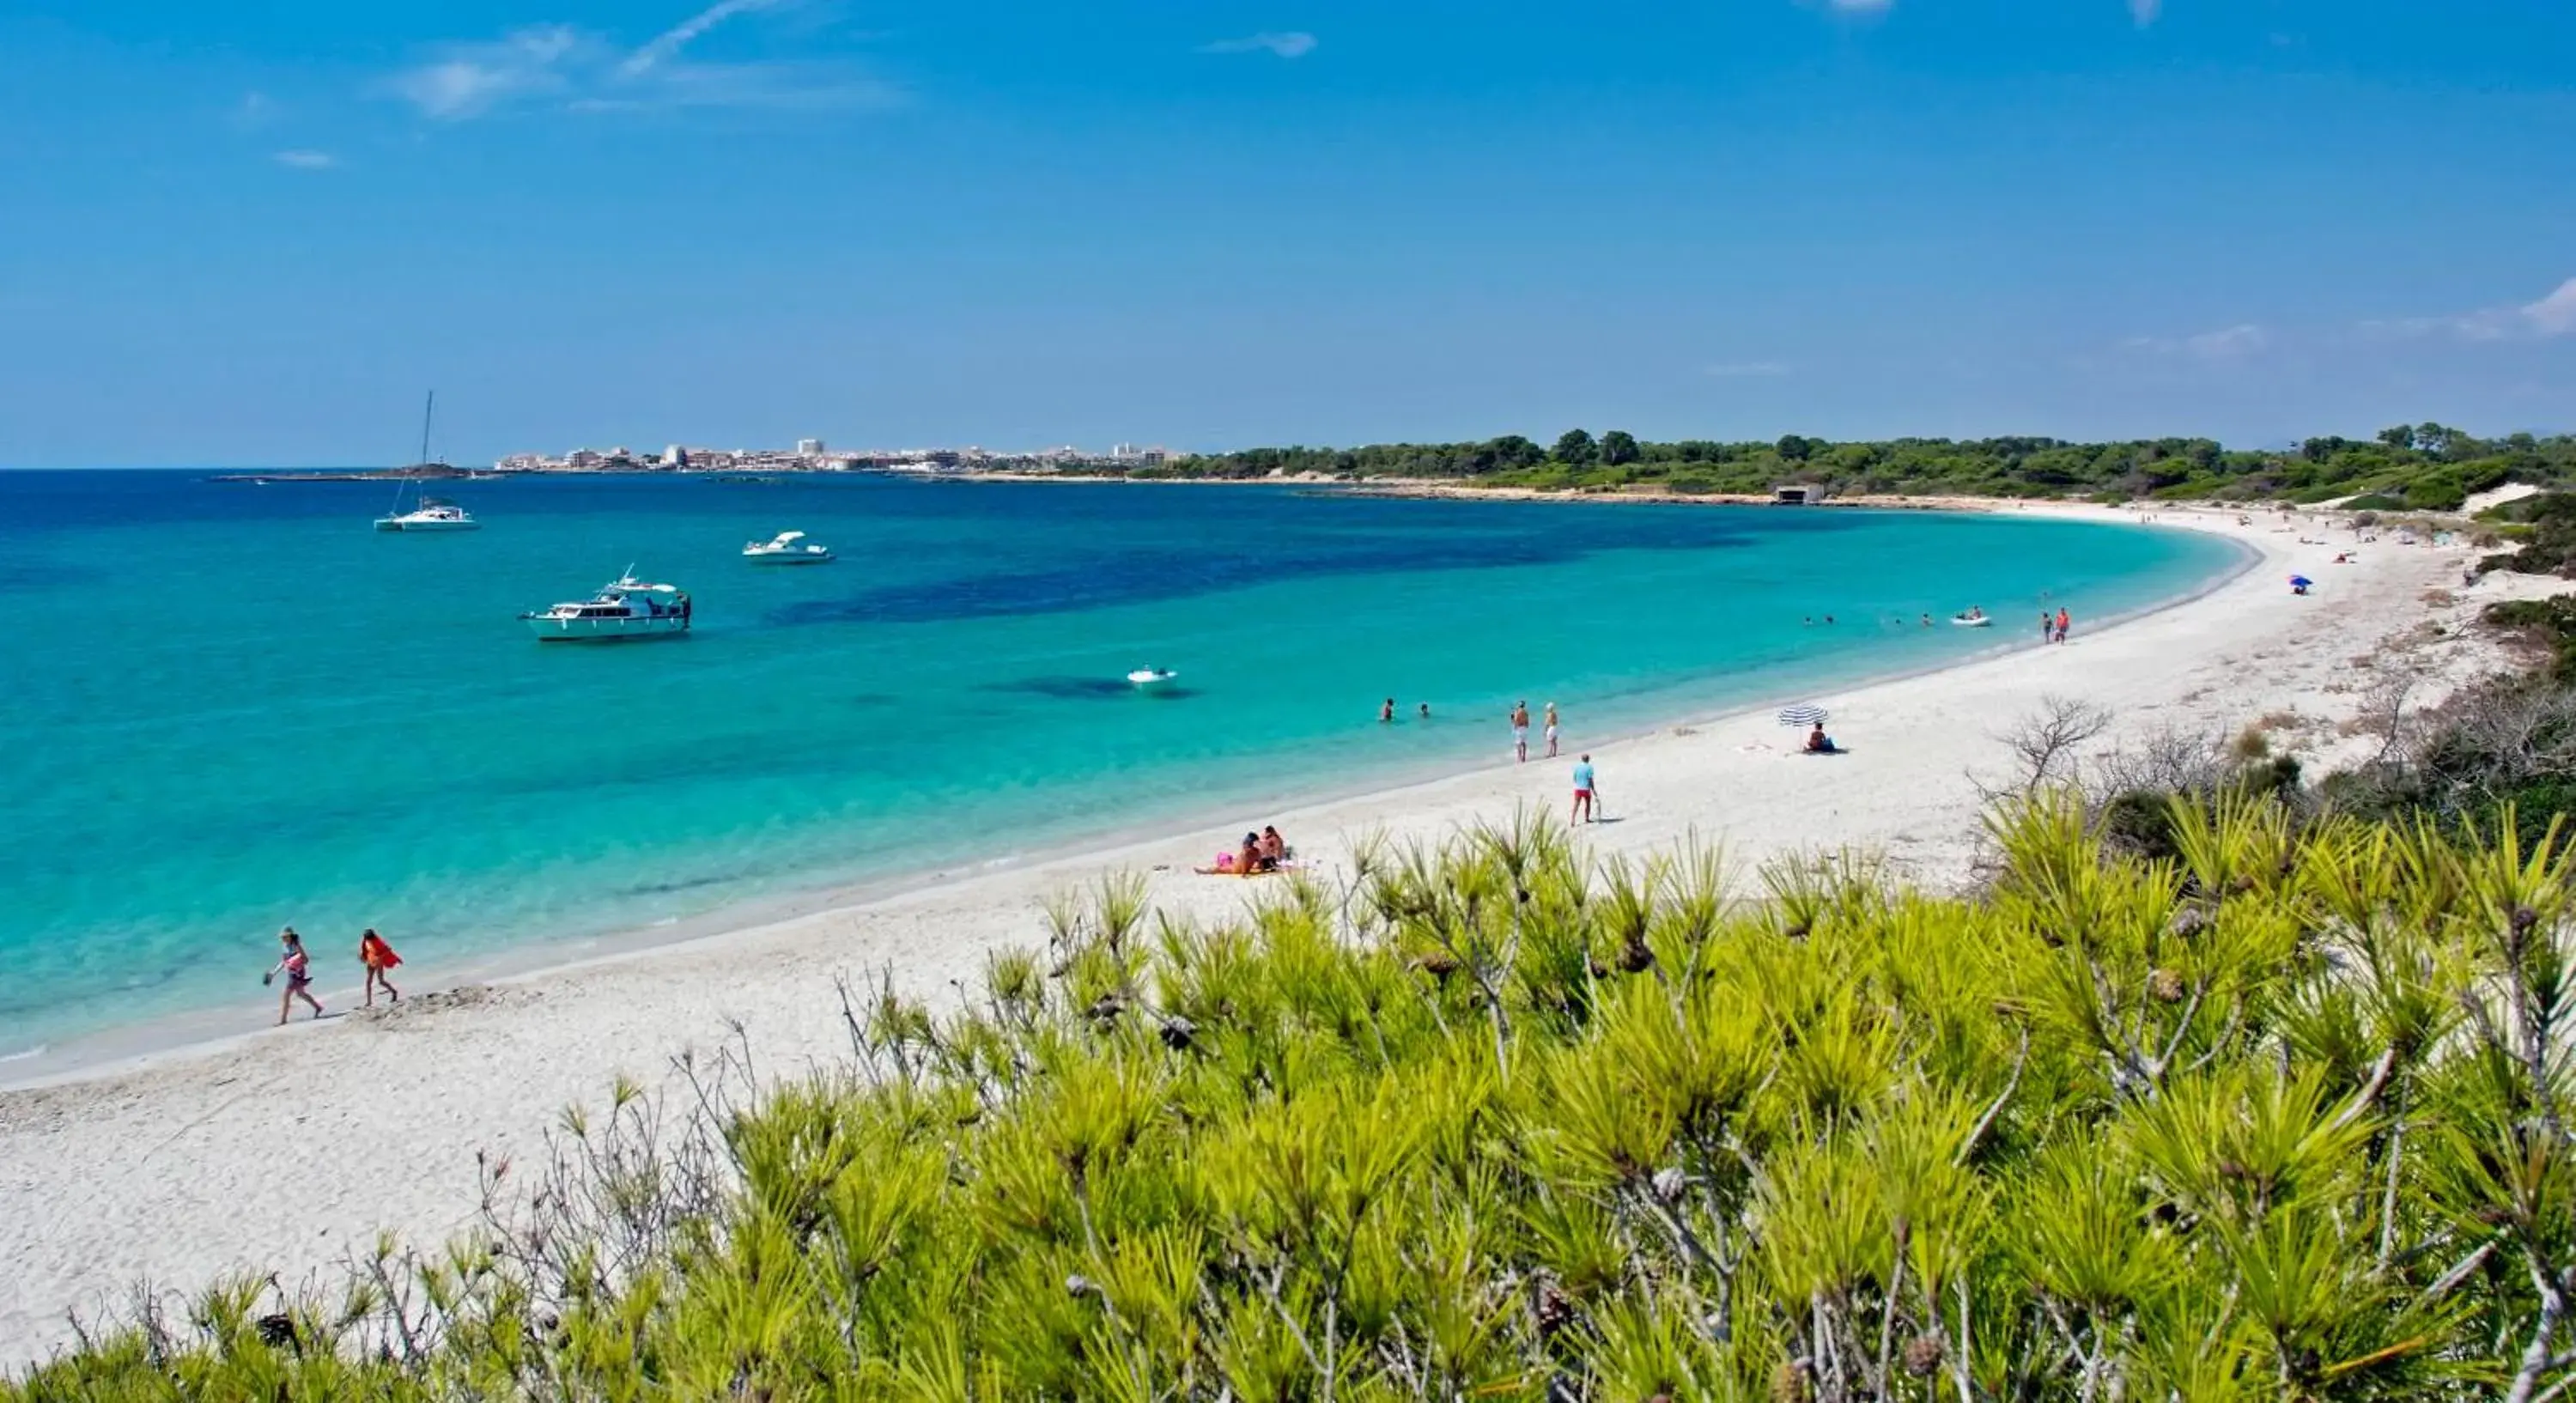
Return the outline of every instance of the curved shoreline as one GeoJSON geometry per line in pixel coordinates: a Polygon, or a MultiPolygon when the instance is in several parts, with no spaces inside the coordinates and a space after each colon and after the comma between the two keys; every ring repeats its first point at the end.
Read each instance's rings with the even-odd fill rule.
{"type": "MultiPolygon", "coordinates": [[[[1239,802],[1214,800],[1104,827],[1086,827],[997,858],[908,862],[887,871],[799,884],[789,877],[783,891],[733,900],[712,909],[647,925],[567,932],[469,953],[420,985],[419,995],[441,994],[491,984],[539,981],[609,961],[634,959],[790,922],[846,915],[942,884],[976,880],[998,868],[1104,862],[1174,833],[1214,831],[1239,802]]],[[[76,1033],[27,1048],[0,1048],[0,1094],[114,1078],[269,1036],[249,1003],[240,1001],[189,1008],[76,1033]]],[[[1676,727],[1704,727],[1766,712],[1783,700],[1887,686],[1967,668],[2027,650],[2027,640],[2016,632],[1972,652],[1880,670],[1861,665],[1841,672],[1824,659],[1814,683],[1773,694],[1755,691],[1720,704],[1680,705],[1681,697],[1722,684],[1722,672],[1658,687],[1646,713],[1584,740],[1598,750],[1633,742],[1676,727]]],[[[1426,787],[1483,774],[1507,773],[1510,767],[1461,754],[1419,760],[1362,783],[1332,784],[1317,774],[1268,798],[1269,805],[1293,819],[1326,807],[1391,801],[1426,787]]],[[[2261,564],[2263,552],[2245,541],[2228,539],[2235,558],[2179,592],[2085,620],[2082,633],[2088,638],[2205,598],[2261,564]]],[[[1743,507],[1762,503],[1709,497],[1581,496],[1513,491],[1500,499],[1538,504],[1601,501],[1743,507]]],[[[2020,515],[1991,504],[1909,502],[1904,509],[2020,515]]],[[[360,993],[353,984],[315,988],[328,1008],[346,1008],[360,993]]],[[[1472,500],[1492,492],[1453,489],[1379,494],[1472,500]]],[[[1854,500],[1836,505],[1897,510],[1892,502],[1854,500]]],[[[2189,530],[2187,526],[2137,525],[2140,530],[2189,530]]]]}
{"type": "MultiPolygon", "coordinates": [[[[1228,920],[1262,884],[1190,875],[1189,866],[1238,831],[1159,829],[1156,834],[913,885],[743,929],[559,964],[357,1018],[242,1035],[0,1093],[0,1178],[20,1210],[0,1225],[0,1360],[25,1357],[67,1339],[63,1311],[121,1304],[138,1278],[193,1288],[247,1264],[292,1283],[367,1248],[382,1230],[434,1245],[479,1213],[478,1157],[529,1159],[566,1104],[597,1101],[617,1075],[666,1089],[677,1056],[744,1037],[772,1076],[847,1056],[834,977],[886,974],[902,992],[945,1008],[976,983],[990,951],[1042,942],[1039,900],[1116,868],[1144,873],[1153,906],[1179,919],[1228,920]]],[[[1852,756],[1830,761],[1800,756],[1761,708],[1740,709],[1592,744],[1612,822],[1582,835],[1595,853],[1639,853],[1693,840],[1725,844],[1740,870],[1772,856],[1846,847],[1879,851],[1901,877],[1930,886],[1966,880],[1975,862],[1979,800],[1969,774],[1998,775],[2008,759],[1991,734],[2052,692],[2120,706],[2122,735],[2168,724],[2217,737],[2276,710],[2313,718],[2300,751],[2321,764],[2351,750],[2334,723],[2358,713],[2361,654],[2391,660],[2432,620],[2458,620],[2501,586],[2484,582],[2455,601],[2456,553],[2378,545],[2347,567],[2258,523],[2167,513],[2172,523],[2239,539],[2253,554],[2225,577],[2057,647],[2004,648],[1939,669],[1819,692],[1852,756]],[[2326,587],[2296,602],[2263,565],[2305,567],[2326,587]]],[[[1479,767],[1352,798],[1307,801],[1277,819],[1331,880],[1345,875],[1355,834],[1425,842],[1528,803],[1562,814],[1565,762],[1479,767]]],[[[2422,655],[2456,671],[2491,659],[2493,650],[2457,628],[2422,655]]],[[[2084,507],[2062,514],[2117,522],[2119,513],[2084,507]]]]}

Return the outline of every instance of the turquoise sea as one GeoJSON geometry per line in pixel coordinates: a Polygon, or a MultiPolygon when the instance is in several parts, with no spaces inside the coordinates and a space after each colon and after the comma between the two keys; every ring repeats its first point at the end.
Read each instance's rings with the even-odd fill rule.
{"type": "Polygon", "coordinates": [[[218,485],[199,473],[6,473],[0,485],[0,1058],[94,1030],[232,1002],[255,1024],[278,925],[296,923],[332,969],[364,924],[382,927],[425,979],[502,949],[652,927],[790,891],[1032,851],[1094,834],[1201,816],[1252,823],[1290,802],[1504,757],[1511,702],[1560,703],[1570,743],[2030,641],[2042,597],[2087,623],[2185,593],[2235,565],[2234,547],[2202,536],[1989,515],[1396,500],[1281,488],[939,483],[847,475],[749,486],[696,478],[544,478],[452,484],[484,530],[432,537],[372,532],[392,493],[383,484],[218,485]],[[514,616],[591,590],[629,566],[692,591],[698,630],[683,643],[541,647],[514,616]],[[823,567],[761,570],[738,558],[745,540],[803,528],[842,556],[823,567]],[[1179,669],[1179,686],[1153,696],[1120,680],[1145,663],[1179,669]],[[1973,603],[2000,617],[1991,631],[1918,626],[1973,603]],[[1388,694],[1404,719],[1376,724],[1388,694]]]}

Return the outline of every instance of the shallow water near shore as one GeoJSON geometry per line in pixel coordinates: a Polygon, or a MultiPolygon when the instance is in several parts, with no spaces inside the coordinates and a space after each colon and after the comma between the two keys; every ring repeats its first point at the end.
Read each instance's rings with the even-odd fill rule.
{"type": "Polygon", "coordinates": [[[839,476],[753,486],[690,478],[551,478],[451,484],[485,529],[435,537],[372,533],[392,493],[383,484],[215,484],[189,473],[0,473],[0,663],[0,1058],[109,1026],[235,1001],[255,1021],[279,924],[303,929],[335,984],[363,925],[382,927],[424,977],[510,948],[695,920],[747,901],[937,866],[978,864],[1185,814],[1233,811],[1252,823],[1294,796],[1356,791],[1508,756],[1510,703],[1560,703],[1570,748],[1663,718],[1946,663],[2035,636],[2042,601],[2087,622],[2188,592],[2238,559],[2229,543],[2193,534],[1991,515],[1397,500],[1282,489],[931,483],[839,476]],[[692,591],[699,628],[686,642],[595,648],[538,646],[513,616],[589,590],[629,565],[692,591]],[[836,548],[838,563],[794,570],[747,565],[741,544],[792,527],[836,548]],[[1973,603],[1998,616],[1991,630],[1922,625],[1973,603]],[[1121,679],[1145,664],[1178,669],[1174,686],[1144,693],[1121,679]]]}

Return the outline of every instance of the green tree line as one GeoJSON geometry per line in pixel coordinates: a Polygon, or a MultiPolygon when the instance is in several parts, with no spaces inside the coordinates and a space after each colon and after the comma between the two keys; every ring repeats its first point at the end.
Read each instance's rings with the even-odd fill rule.
{"type": "Polygon", "coordinates": [[[1420,478],[1560,490],[1662,489],[1690,493],[1765,493],[1783,483],[1817,483],[1843,494],[1963,494],[2046,498],[2282,500],[2303,504],[2358,497],[2365,508],[2456,510],[2467,495],[2513,480],[2555,485],[2576,479],[2576,436],[2518,433],[2490,440],[2430,422],[2390,428],[2368,440],[2318,436],[2283,451],[2230,450],[2214,440],[2174,438],[2088,444],[2038,437],[1840,442],[1791,434],[1769,442],[1643,441],[1625,431],[1568,430],[1547,446],[1517,434],[1469,443],[1389,444],[1350,448],[1262,448],[1188,457],[1139,471],[1136,475],[1246,479],[1282,475],[1312,475],[1345,480],[1420,478]]]}

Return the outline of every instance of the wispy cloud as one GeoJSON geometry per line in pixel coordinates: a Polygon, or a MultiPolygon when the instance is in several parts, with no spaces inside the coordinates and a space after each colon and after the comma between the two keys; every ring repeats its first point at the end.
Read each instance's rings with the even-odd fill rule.
{"type": "Polygon", "coordinates": [[[2159,19],[2162,9],[2162,0],[2128,0],[2128,9],[2136,26],[2142,29],[2151,26],[2159,19]]]}
{"type": "Polygon", "coordinates": [[[389,85],[396,94],[413,103],[424,115],[439,121],[458,121],[480,116],[508,102],[567,89],[571,81],[566,72],[577,56],[595,48],[598,41],[565,24],[522,28],[495,42],[448,46],[439,58],[399,75],[389,85]]]}
{"type": "Polygon", "coordinates": [[[1216,41],[1202,46],[1200,52],[1214,54],[1240,54],[1266,51],[1282,59],[1293,60],[1312,52],[1319,43],[1313,34],[1300,31],[1258,32],[1246,37],[1216,41]]]}
{"type": "Polygon", "coordinates": [[[715,4],[661,34],[628,56],[619,66],[619,72],[628,77],[640,76],[679,54],[687,45],[726,20],[737,15],[775,7],[781,0],[721,0],[715,4]]]}
{"type": "Polygon", "coordinates": [[[422,64],[390,79],[386,87],[434,121],[461,122],[517,106],[554,105],[563,110],[590,112],[711,107],[774,108],[879,107],[895,105],[903,99],[902,89],[838,60],[797,59],[715,62],[690,59],[685,52],[710,31],[738,16],[793,7],[799,0],[720,0],[635,48],[625,50],[604,36],[567,25],[546,25],[516,30],[495,42],[448,45],[422,64]]]}
{"type": "Polygon", "coordinates": [[[1788,373],[1789,367],[1784,363],[1773,361],[1754,361],[1711,364],[1703,368],[1703,374],[1713,378],[1735,378],[1780,376],[1788,373]]]}
{"type": "Polygon", "coordinates": [[[2529,303],[2491,307],[2459,314],[2364,321],[2358,329],[2366,336],[2382,339],[2444,337],[2471,342],[2550,338],[2576,333],[2576,278],[2569,278],[2543,297],[2529,303]]]}
{"type": "Polygon", "coordinates": [[[2266,349],[2272,344],[2272,336],[2264,327],[2253,323],[2239,324],[2186,336],[2136,336],[2122,341],[2119,348],[2130,352],[2169,357],[2182,357],[2211,362],[2241,361],[2266,349]]]}
{"type": "Polygon", "coordinates": [[[325,151],[299,148],[277,151],[271,158],[277,164],[294,169],[315,171],[336,168],[339,163],[336,157],[325,151]]]}

